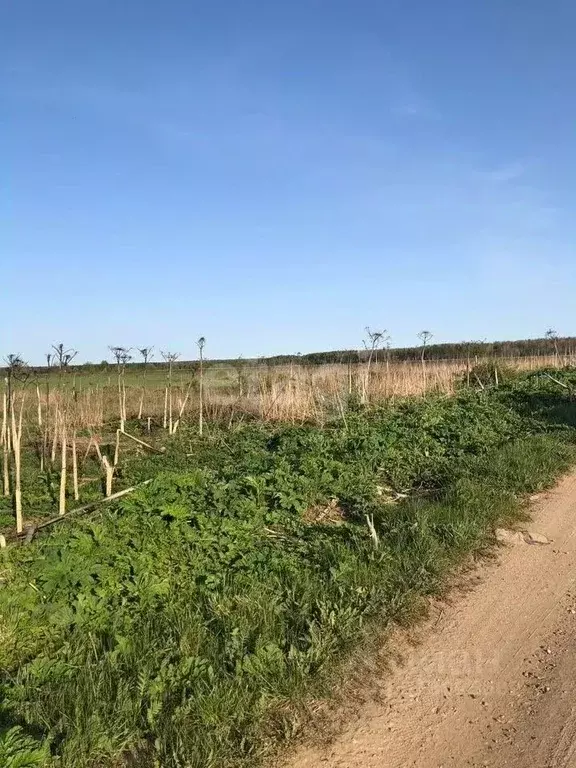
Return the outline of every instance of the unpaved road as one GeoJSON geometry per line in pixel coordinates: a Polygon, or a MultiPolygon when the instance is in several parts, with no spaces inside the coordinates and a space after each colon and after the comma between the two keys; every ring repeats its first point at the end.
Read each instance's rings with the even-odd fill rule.
{"type": "Polygon", "coordinates": [[[382,695],[361,707],[352,724],[328,747],[302,748],[289,762],[290,768],[443,768],[473,766],[512,766],[516,768],[576,768],[576,474],[571,475],[533,504],[533,521],[525,527],[549,538],[549,544],[529,544],[520,536],[510,536],[496,563],[480,567],[475,587],[438,611],[422,630],[419,644],[406,650],[402,661],[375,683],[382,695]]]}

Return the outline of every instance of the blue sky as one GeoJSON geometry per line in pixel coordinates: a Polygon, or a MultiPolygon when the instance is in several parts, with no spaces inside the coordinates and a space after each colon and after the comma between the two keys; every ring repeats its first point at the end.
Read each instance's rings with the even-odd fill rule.
{"type": "Polygon", "coordinates": [[[193,356],[197,336],[205,335],[210,357],[286,353],[361,346],[364,325],[388,329],[394,345],[413,344],[420,329],[430,328],[435,341],[540,336],[551,325],[562,334],[575,334],[576,63],[576,6],[570,0],[436,0],[245,0],[137,0],[6,0],[1,3],[0,90],[2,121],[1,153],[4,190],[0,207],[1,297],[3,314],[0,355],[15,351],[38,363],[54,341],[78,348],[81,360],[102,360],[109,344],[154,345],[193,356]]]}

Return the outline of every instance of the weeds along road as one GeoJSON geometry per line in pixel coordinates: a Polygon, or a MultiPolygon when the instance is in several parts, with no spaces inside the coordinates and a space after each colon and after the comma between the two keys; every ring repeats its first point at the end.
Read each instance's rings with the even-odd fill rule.
{"type": "Polygon", "coordinates": [[[576,768],[576,474],[571,475],[533,504],[533,521],[525,527],[549,539],[549,543],[527,542],[525,536],[501,533],[505,543],[497,564],[486,564],[474,575],[474,588],[438,609],[420,633],[420,643],[414,648],[405,648],[402,661],[378,682],[379,701],[363,705],[352,723],[328,748],[308,748],[294,755],[289,768],[406,768],[410,766],[429,768],[508,766],[519,768],[576,768]]]}

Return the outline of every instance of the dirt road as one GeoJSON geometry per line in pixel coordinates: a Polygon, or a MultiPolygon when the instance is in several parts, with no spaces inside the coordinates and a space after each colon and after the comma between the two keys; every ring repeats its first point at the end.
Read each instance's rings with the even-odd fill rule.
{"type": "Polygon", "coordinates": [[[528,542],[529,537],[501,532],[506,542],[497,563],[480,567],[475,588],[438,611],[421,631],[421,643],[405,652],[403,661],[376,683],[382,695],[361,707],[354,721],[328,748],[308,748],[298,752],[290,762],[290,768],[444,768],[470,766],[512,766],[516,768],[576,768],[576,473],[533,504],[533,522],[525,527],[547,539],[549,543],[528,542]]]}

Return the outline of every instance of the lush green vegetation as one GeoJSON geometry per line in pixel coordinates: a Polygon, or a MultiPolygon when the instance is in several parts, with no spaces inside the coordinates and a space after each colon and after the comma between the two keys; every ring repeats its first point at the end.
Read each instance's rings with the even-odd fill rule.
{"type": "MultiPolygon", "coordinates": [[[[546,487],[574,458],[574,407],[570,391],[544,375],[516,376],[480,391],[465,390],[453,397],[433,397],[365,410],[351,404],[344,418],[324,428],[249,424],[231,431],[215,430],[203,439],[182,430],[164,455],[124,463],[124,477],[131,482],[154,476],[154,481],[99,515],[70,522],[27,547],[4,550],[0,596],[0,660],[5,734],[0,740],[6,766],[55,765],[78,768],[112,765],[220,767],[249,765],[294,732],[298,709],[306,698],[321,692],[348,649],[360,642],[368,625],[409,620],[422,598],[441,589],[447,573],[465,556],[482,550],[492,539],[495,526],[520,514],[524,494],[546,487]]],[[[576,384],[574,372],[553,372],[570,388],[576,384]]]]}

